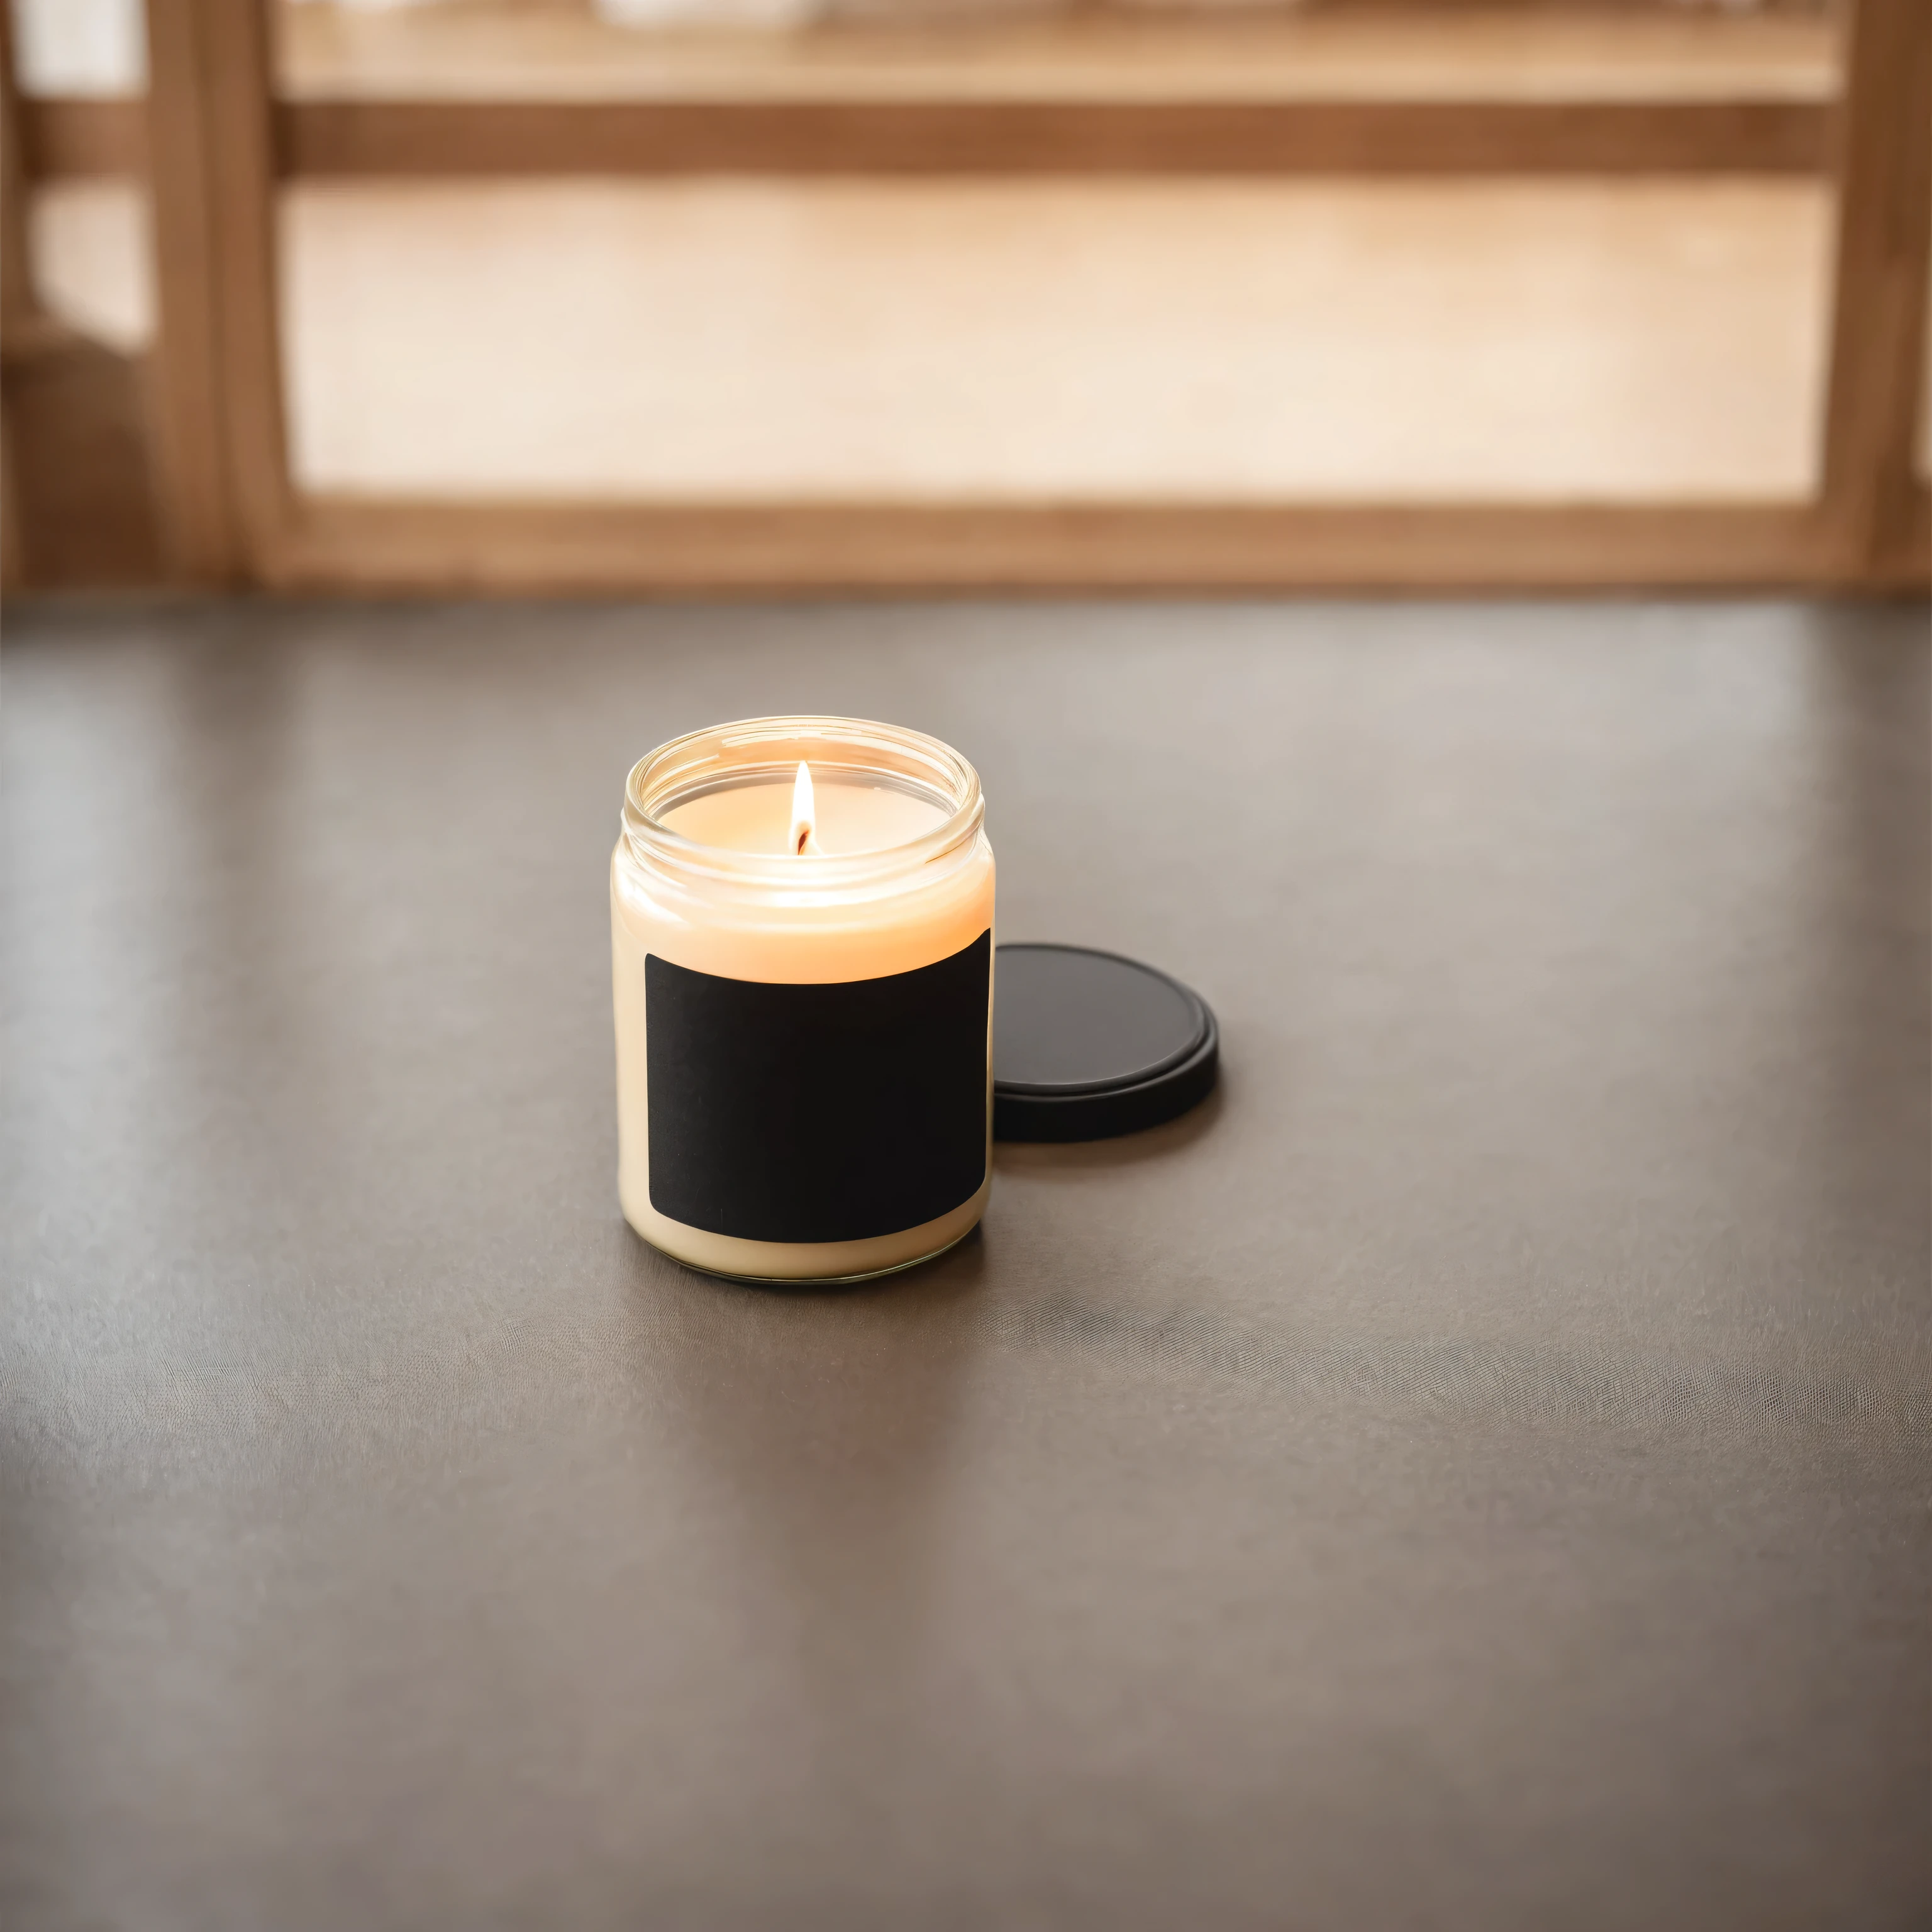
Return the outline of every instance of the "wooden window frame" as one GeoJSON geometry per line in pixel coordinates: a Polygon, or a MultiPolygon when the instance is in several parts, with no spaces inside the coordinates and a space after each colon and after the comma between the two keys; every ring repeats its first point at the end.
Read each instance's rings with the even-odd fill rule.
{"type": "Polygon", "coordinates": [[[1847,25],[1844,87],[1838,101],[1221,103],[1172,101],[586,103],[277,100],[265,0],[147,0],[151,82],[145,103],[28,102],[20,140],[28,175],[143,171],[152,192],[160,320],[154,356],[168,497],[182,574],[196,580],[292,589],[517,592],[990,588],[1106,590],[1734,588],[1922,590],[1932,579],[1932,502],[1915,463],[1932,229],[1932,7],[1924,0],[1855,0],[1847,25]],[[706,172],[810,174],[1832,174],[1839,205],[1820,488],[1810,499],[1714,502],[1372,503],[1140,501],[443,501],[298,491],[287,465],[274,236],[278,183],[313,176],[706,172]]]}

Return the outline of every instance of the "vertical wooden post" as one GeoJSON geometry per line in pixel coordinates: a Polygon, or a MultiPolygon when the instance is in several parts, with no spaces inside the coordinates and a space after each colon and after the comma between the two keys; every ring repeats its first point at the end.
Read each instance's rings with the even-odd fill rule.
{"type": "Polygon", "coordinates": [[[220,584],[240,574],[242,550],[226,458],[217,286],[218,253],[211,188],[214,168],[206,103],[206,86],[200,0],[148,0],[148,132],[158,329],[152,366],[164,513],[175,572],[193,582],[220,584]]]}
{"type": "Polygon", "coordinates": [[[1932,0],[1855,0],[1849,24],[1839,166],[1838,232],[1822,482],[1822,512],[1836,572],[1848,582],[1882,582],[1911,558],[1923,534],[1913,528],[1925,506],[1915,462],[1918,398],[1924,363],[1928,254],[1932,254],[1932,0]]]}
{"type": "MultiPolygon", "coordinates": [[[[21,130],[10,6],[0,3],[0,365],[39,328],[43,320],[34,290],[28,235],[27,188],[21,148],[21,130]]],[[[0,400],[0,591],[19,588],[25,574],[17,476],[13,457],[10,415],[0,400]]]]}
{"type": "Polygon", "coordinates": [[[274,249],[272,82],[264,0],[147,0],[149,80],[148,117],[160,318],[155,368],[166,500],[178,568],[194,580],[230,583],[268,574],[289,523],[290,499],[284,453],[274,249]]]}
{"type": "Polygon", "coordinates": [[[228,458],[248,574],[254,580],[272,574],[292,520],[292,502],[285,438],[275,197],[276,166],[269,0],[202,0],[207,53],[207,106],[217,166],[212,185],[219,251],[218,285],[228,458]]]}
{"type": "Polygon", "coordinates": [[[38,323],[40,311],[35,294],[28,244],[27,188],[21,146],[21,122],[12,38],[10,8],[0,5],[0,344],[13,346],[38,323]]]}

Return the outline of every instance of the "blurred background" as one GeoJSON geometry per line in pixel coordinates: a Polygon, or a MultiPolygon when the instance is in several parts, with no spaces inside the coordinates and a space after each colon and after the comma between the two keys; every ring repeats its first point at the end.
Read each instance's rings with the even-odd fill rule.
{"type": "Polygon", "coordinates": [[[1921,584],[1925,577],[1926,9],[1915,0],[10,0],[6,278],[7,571],[11,587],[170,580],[448,590],[844,584],[1921,584]]]}

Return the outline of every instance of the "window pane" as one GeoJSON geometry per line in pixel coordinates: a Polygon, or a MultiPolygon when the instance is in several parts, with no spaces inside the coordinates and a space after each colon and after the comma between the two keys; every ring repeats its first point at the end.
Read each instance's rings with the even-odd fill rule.
{"type": "Polygon", "coordinates": [[[1835,88],[1837,38],[1823,7],[1788,0],[1772,13],[1634,0],[1613,10],[1414,5],[1408,8],[1246,0],[1220,7],[1185,0],[446,0],[387,4],[285,4],[279,38],[281,88],[295,96],[602,98],[737,91],[768,96],[928,97],[936,92],[1082,98],[1146,97],[1481,99],[1828,98],[1835,88]],[[794,30],[758,32],[749,22],[797,20],[794,30]]]}
{"type": "Polygon", "coordinates": [[[1659,182],[530,182],[499,185],[309,183],[287,195],[283,226],[293,445],[299,478],[316,487],[434,491],[731,495],[911,494],[1496,497],[1796,497],[1812,486],[1822,368],[1830,202],[1821,182],[1777,179],[1659,182]]]}
{"type": "Polygon", "coordinates": [[[144,16],[141,0],[12,0],[19,85],[24,93],[43,95],[112,96],[142,93],[146,86],[144,16]]]}

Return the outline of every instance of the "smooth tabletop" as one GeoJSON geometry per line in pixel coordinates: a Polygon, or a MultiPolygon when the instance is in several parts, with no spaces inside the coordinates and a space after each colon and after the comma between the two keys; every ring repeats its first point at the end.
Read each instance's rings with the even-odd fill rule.
{"type": "Polygon", "coordinates": [[[1930,1910],[1928,1484],[1932,1473],[1927,621],[1922,607],[1605,604],[882,605],[752,609],[246,604],[8,611],[0,674],[0,1919],[14,1932],[514,1928],[1526,1932],[1917,1927],[1930,1910]],[[1092,944],[1149,961],[1200,990],[1221,1022],[1223,1084],[1188,1119],[1108,1144],[1001,1148],[983,1233],[925,1270],[851,1292],[763,1293],[684,1272],[632,1236],[616,1209],[606,867],[627,766],[659,740],[724,718],[803,709],[871,715],[937,733],[977,764],[998,862],[1000,938],[1092,944]]]}

